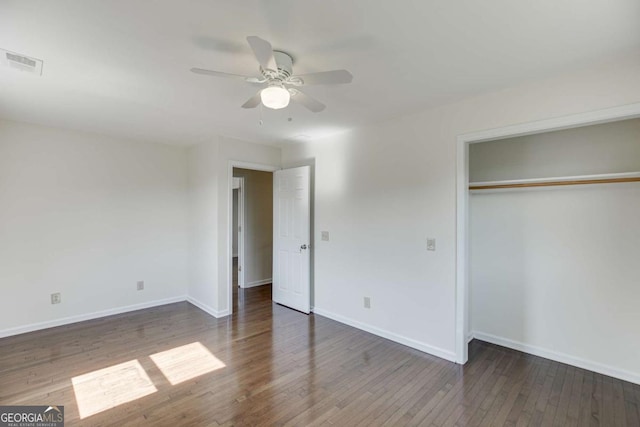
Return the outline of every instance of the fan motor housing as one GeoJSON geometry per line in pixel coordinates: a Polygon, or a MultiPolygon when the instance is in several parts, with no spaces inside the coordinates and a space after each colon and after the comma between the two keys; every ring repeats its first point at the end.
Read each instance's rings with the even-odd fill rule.
{"type": "Polygon", "coordinates": [[[277,73],[274,73],[270,70],[266,70],[261,67],[260,71],[265,77],[270,78],[275,78],[279,79],[284,80],[292,75],[292,70],[293,60],[291,56],[284,52],[280,51],[273,51],[273,55],[278,68],[277,73]]]}

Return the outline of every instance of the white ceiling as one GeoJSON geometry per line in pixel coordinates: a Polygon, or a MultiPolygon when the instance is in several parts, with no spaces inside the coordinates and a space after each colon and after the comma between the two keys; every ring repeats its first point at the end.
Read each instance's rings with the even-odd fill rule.
{"type": "Polygon", "coordinates": [[[319,0],[166,1],[162,0],[104,1],[10,1],[0,0],[0,48],[45,60],[42,78],[0,67],[0,117],[126,137],[179,144],[197,143],[217,134],[268,143],[319,137],[375,121],[402,115],[469,96],[588,66],[625,54],[640,53],[640,2],[636,0],[459,0],[455,1],[319,0]],[[239,108],[257,89],[246,83],[191,74],[191,66],[242,74],[257,74],[257,64],[245,40],[247,35],[258,35],[295,57],[294,70],[298,74],[344,68],[355,76],[351,86],[308,87],[305,91],[328,105],[325,111],[315,114],[295,105],[279,111],[262,109],[264,124],[260,126],[261,109],[247,110],[239,108]]]}

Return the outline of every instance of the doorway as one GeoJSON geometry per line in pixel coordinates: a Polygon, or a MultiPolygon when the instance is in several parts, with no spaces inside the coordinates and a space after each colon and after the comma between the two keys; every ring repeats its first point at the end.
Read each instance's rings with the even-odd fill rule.
{"type": "Polygon", "coordinates": [[[223,299],[227,299],[227,308],[225,315],[233,314],[238,308],[237,301],[247,304],[247,296],[268,288],[272,301],[309,315],[312,298],[312,272],[313,268],[312,245],[313,241],[312,210],[312,173],[310,164],[286,169],[265,165],[230,160],[228,164],[227,185],[228,215],[226,219],[227,237],[227,250],[222,253],[223,263],[227,265],[226,271],[227,285],[223,299]],[[250,220],[248,214],[251,210],[248,202],[251,191],[248,175],[244,175],[244,191],[239,189],[237,206],[244,205],[235,212],[235,218],[242,212],[242,217],[235,223],[244,222],[239,232],[234,226],[234,172],[236,170],[237,179],[241,177],[240,169],[245,170],[249,173],[266,172],[271,178],[270,188],[262,187],[264,193],[269,194],[272,203],[269,213],[262,208],[262,223],[267,224],[264,220],[270,216],[271,234],[271,243],[268,247],[263,243],[257,246],[261,253],[270,252],[271,260],[267,256],[256,257],[252,261],[249,248],[250,220]],[[257,277],[250,273],[256,261],[261,268],[252,271],[266,271],[266,263],[272,268],[270,277],[257,277]],[[235,270],[233,244],[237,233],[238,262],[235,270]],[[239,283],[244,283],[243,287],[239,287],[239,283]]]}
{"type": "Polygon", "coordinates": [[[246,168],[232,167],[232,224],[230,233],[232,242],[232,278],[232,308],[239,309],[245,308],[253,300],[252,295],[265,294],[271,295],[273,253],[273,172],[246,168]]]}

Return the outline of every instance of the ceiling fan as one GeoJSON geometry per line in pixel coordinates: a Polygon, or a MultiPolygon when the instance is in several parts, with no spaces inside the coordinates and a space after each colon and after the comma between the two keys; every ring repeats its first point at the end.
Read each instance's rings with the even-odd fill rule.
{"type": "Polygon", "coordinates": [[[285,108],[291,100],[299,103],[314,113],[326,109],[324,104],[297,89],[302,86],[309,85],[343,84],[350,83],[354,77],[346,70],[336,70],[300,75],[293,75],[293,58],[288,54],[281,51],[274,51],[271,44],[267,41],[256,36],[248,36],[247,40],[259,64],[260,77],[238,75],[193,67],[191,71],[198,74],[237,79],[253,84],[266,84],[267,86],[259,91],[242,105],[242,108],[254,108],[262,103],[266,108],[277,109],[285,108]]]}

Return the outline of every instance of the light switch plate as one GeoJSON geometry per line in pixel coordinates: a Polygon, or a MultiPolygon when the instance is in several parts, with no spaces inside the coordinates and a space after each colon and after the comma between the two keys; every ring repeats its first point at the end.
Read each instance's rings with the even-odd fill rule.
{"type": "Polygon", "coordinates": [[[321,240],[324,241],[329,241],[329,232],[327,231],[322,231],[321,234],[321,240]]]}
{"type": "Polygon", "coordinates": [[[427,250],[430,251],[435,251],[436,249],[436,239],[434,238],[427,238],[427,250]]]}

